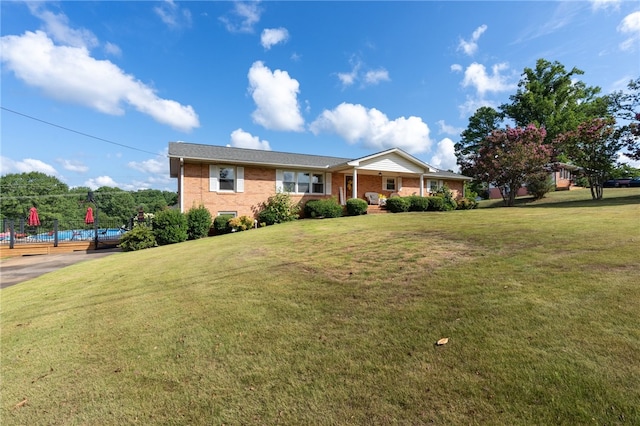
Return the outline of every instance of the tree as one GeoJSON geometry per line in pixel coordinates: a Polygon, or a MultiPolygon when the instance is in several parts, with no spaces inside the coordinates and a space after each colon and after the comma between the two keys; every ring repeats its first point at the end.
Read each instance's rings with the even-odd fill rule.
{"type": "Polygon", "coordinates": [[[135,215],[137,211],[134,199],[131,193],[116,187],[105,187],[98,188],[95,192],[95,198],[101,215],[100,219],[115,220],[125,224],[135,215]]]}
{"type": "Polygon", "coordinates": [[[0,177],[0,211],[3,217],[14,219],[27,218],[30,207],[37,206],[41,222],[56,219],[61,219],[65,216],[72,215],[75,210],[73,201],[67,197],[69,190],[68,186],[55,177],[39,172],[31,172],[18,174],[8,174],[0,177]]]}
{"type": "Polygon", "coordinates": [[[495,130],[499,128],[503,118],[502,114],[490,107],[485,106],[478,109],[469,119],[468,128],[461,133],[461,140],[455,144],[455,155],[462,174],[468,174],[473,165],[470,161],[473,155],[476,154],[485,138],[491,134],[495,130]]]}
{"type": "Polygon", "coordinates": [[[500,105],[500,111],[506,116],[514,120],[516,126],[526,126],[533,124],[546,130],[545,143],[551,144],[558,134],[573,130],[587,118],[605,115],[607,104],[595,97],[600,91],[600,87],[589,87],[581,81],[576,81],[577,76],[585,73],[581,70],[575,67],[568,72],[560,62],[551,62],[544,59],[538,59],[535,69],[525,68],[520,81],[515,95],[510,96],[511,103],[500,105]]]}
{"type": "Polygon", "coordinates": [[[135,203],[137,207],[142,207],[145,212],[150,213],[156,213],[176,204],[177,202],[177,193],[173,192],[156,190],[157,189],[145,189],[143,190],[139,190],[132,193],[135,203]]]}
{"type": "Polygon", "coordinates": [[[629,157],[636,160],[640,160],[640,77],[635,80],[630,81],[627,86],[630,92],[624,93],[621,91],[612,93],[609,97],[609,104],[610,112],[613,116],[622,120],[626,123],[618,129],[620,137],[623,141],[629,157]]]}
{"type": "Polygon", "coordinates": [[[614,168],[618,152],[622,148],[623,144],[618,135],[615,128],[615,119],[608,117],[606,118],[593,118],[580,124],[576,130],[563,133],[556,138],[557,142],[577,166],[581,167],[588,180],[591,190],[592,199],[597,200],[601,199],[603,195],[603,184],[614,168]]]}
{"type": "Polygon", "coordinates": [[[544,171],[546,166],[549,162],[553,151],[552,146],[544,143],[546,134],[545,129],[530,125],[525,128],[521,127],[512,128],[508,127],[504,130],[494,130],[484,141],[474,159],[474,175],[486,182],[493,184],[499,188],[506,206],[513,206],[518,191],[528,178],[544,171]]]}

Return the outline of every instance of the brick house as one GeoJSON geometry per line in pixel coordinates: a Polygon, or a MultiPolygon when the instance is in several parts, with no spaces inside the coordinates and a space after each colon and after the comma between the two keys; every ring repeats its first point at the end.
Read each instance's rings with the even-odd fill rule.
{"type": "MultiPolygon", "coordinates": [[[[568,190],[576,188],[575,184],[575,180],[581,169],[574,165],[560,162],[556,162],[548,165],[549,172],[549,176],[554,185],[555,191],[568,190]]],[[[489,192],[489,199],[497,199],[502,198],[499,188],[490,185],[489,192]]],[[[525,184],[518,191],[517,196],[526,196],[528,192],[525,184]]]]}
{"type": "Polygon", "coordinates": [[[421,161],[400,149],[394,148],[356,159],[290,153],[178,142],[170,142],[168,152],[170,163],[170,176],[177,179],[180,210],[184,212],[195,206],[203,205],[214,215],[227,214],[255,217],[262,203],[278,192],[288,192],[294,201],[303,203],[309,200],[335,197],[343,206],[348,198],[365,198],[365,193],[375,193],[389,196],[397,194],[401,196],[412,195],[428,196],[446,184],[458,198],[463,196],[464,182],[472,179],[458,174],[437,169],[421,161]]]}

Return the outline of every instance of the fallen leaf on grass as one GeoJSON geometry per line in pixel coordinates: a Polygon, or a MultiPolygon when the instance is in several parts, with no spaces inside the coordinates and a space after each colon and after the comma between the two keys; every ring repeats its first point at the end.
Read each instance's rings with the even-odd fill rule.
{"type": "Polygon", "coordinates": [[[441,346],[447,344],[449,339],[447,338],[440,338],[436,343],[437,346],[441,346]]]}
{"type": "Polygon", "coordinates": [[[17,403],[14,407],[14,409],[17,409],[22,407],[26,405],[27,401],[27,398],[24,398],[21,402],[17,403]]]}

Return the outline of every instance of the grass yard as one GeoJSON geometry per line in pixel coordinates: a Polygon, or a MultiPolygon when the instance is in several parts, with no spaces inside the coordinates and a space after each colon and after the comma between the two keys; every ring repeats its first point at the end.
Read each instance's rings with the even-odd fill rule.
{"type": "Polygon", "coordinates": [[[137,252],[119,254],[72,266],[1,291],[1,421],[2,425],[113,424],[265,425],[478,424],[484,425],[579,424],[640,424],[640,188],[605,189],[605,199],[594,203],[588,190],[553,193],[546,199],[512,208],[490,208],[442,213],[408,213],[302,221],[137,252]],[[445,346],[434,345],[443,336],[450,340],[445,346]]]}

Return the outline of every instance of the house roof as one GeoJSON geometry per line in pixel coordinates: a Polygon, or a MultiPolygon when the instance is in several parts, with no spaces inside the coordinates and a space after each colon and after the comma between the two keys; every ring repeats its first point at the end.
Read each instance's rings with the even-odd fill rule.
{"type": "Polygon", "coordinates": [[[168,152],[171,164],[171,176],[176,178],[179,168],[179,162],[181,158],[193,161],[212,162],[225,162],[229,163],[259,165],[275,167],[302,167],[315,169],[340,170],[351,168],[367,163],[371,163],[389,156],[397,156],[425,171],[420,174],[438,178],[465,180],[472,179],[456,173],[441,170],[433,167],[423,162],[398,148],[394,148],[356,159],[272,151],[179,142],[170,142],[168,152]]]}
{"type": "Polygon", "coordinates": [[[347,162],[351,159],[336,157],[290,153],[262,150],[229,147],[223,146],[207,145],[179,142],[170,142],[169,147],[168,154],[170,158],[187,158],[193,160],[230,162],[237,163],[276,166],[306,167],[326,169],[347,162]]]}

